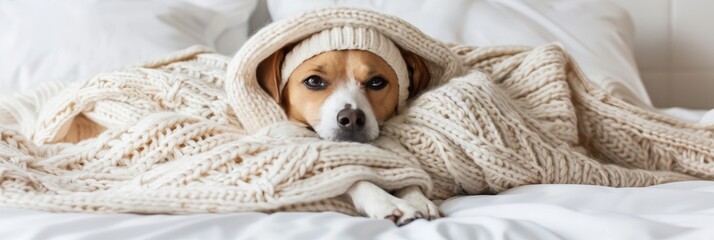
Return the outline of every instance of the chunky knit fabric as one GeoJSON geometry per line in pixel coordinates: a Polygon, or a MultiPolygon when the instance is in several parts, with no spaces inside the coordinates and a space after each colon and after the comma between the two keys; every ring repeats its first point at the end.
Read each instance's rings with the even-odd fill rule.
{"type": "Polygon", "coordinates": [[[17,207],[54,211],[176,213],[299,210],[304,211],[331,210],[354,214],[354,208],[340,197],[355,181],[368,180],[387,190],[419,185],[431,199],[443,199],[459,194],[495,193],[517,186],[542,183],[573,183],[623,187],[634,187],[695,178],[714,178],[714,126],[685,123],[634,107],[591,85],[560,45],[549,45],[533,48],[507,46],[482,48],[438,43],[401,20],[364,10],[326,9],[270,25],[255,35],[232,59],[197,48],[189,48],[165,59],[105,73],[86,81],[42,87],[33,92],[0,99],[0,207],[17,207]],[[432,76],[431,88],[412,100],[397,116],[383,124],[382,135],[372,144],[323,141],[302,126],[287,121],[284,112],[257,84],[254,73],[259,62],[285,45],[325,29],[344,25],[373,27],[405,49],[425,58],[432,76]]]}

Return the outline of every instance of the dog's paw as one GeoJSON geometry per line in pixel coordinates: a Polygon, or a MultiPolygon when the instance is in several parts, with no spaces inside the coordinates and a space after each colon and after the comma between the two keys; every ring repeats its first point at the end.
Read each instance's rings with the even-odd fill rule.
{"type": "Polygon", "coordinates": [[[423,213],[422,217],[428,220],[432,220],[441,217],[438,206],[433,202],[426,197],[418,187],[413,186],[402,189],[395,193],[396,197],[397,197],[407,202],[412,206],[416,208],[419,213],[423,213]]]}
{"type": "Polygon", "coordinates": [[[399,226],[405,225],[417,219],[424,218],[425,214],[407,201],[388,194],[381,197],[384,198],[375,201],[371,201],[363,206],[361,209],[366,216],[376,219],[386,219],[395,223],[399,226]]]}
{"type": "MultiPolygon", "coordinates": [[[[393,196],[377,186],[369,182],[361,181],[356,183],[348,190],[347,194],[351,199],[355,207],[365,216],[376,219],[387,219],[395,223],[400,226],[407,224],[417,219],[423,218],[428,215],[428,208],[424,208],[423,212],[419,207],[413,205],[409,202],[414,198],[410,196],[407,200],[393,196]]],[[[418,194],[422,194],[420,190],[416,188],[418,194]]],[[[423,203],[415,200],[414,203],[423,203]]]]}

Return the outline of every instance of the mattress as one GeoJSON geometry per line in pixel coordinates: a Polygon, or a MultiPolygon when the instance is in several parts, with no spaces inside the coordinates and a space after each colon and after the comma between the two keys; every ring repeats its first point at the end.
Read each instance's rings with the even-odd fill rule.
{"type": "Polygon", "coordinates": [[[386,220],[375,220],[330,212],[316,213],[278,213],[272,214],[254,213],[179,215],[90,214],[72,213],[52,213],[15,209],[0,209],[0,235],[5,239],[280,239],[460,239],[714,239],[714,181],[689,181],[639,188],[615,188],[581,185],[534,185],[515,188],[497,195],[465,196],[449,199],[441,204],[441,209],[448,217],[431,221],[419,220],[400,228],[386,220]]]}

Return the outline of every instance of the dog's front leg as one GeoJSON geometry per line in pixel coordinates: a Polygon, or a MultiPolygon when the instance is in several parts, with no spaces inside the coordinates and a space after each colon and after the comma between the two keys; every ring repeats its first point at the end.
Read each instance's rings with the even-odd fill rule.
{"type": "MultiPolygon", "coordinates": [[[[418,218],[424,218],[425,214],[419,211],[420,208],[414,206],[407,200],[398,198],[388,193],[379,187],[370,182],[364,181],[359,181],[349,188],[346,194],[352,201],[357,210],[366,216],[377,219],[388,219],[400,226],[407,224],[418,218]]],[[[412,197],[408,193],[405,197],[411,201],[412,197]]]]}

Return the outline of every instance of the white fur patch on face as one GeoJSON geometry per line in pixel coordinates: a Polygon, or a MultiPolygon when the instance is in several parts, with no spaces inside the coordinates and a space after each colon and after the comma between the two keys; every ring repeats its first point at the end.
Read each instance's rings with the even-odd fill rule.
{"type": "Polygon", "coordinates": [[[379,127],[371,105],[367,98],[363,92],[360,83],[356,81],[352,76],[346,83],[338,87],[325,101],[321,109],[321,118],[320,123],[313,127],[320,137],[324,139],[336,141],[370,142],[377,138],[379,134],[379,127]],[[347,132],[341,128],[337,120],[337,114],[348,106],[352,109],[361,109],[365,115],[365,125],[361,130],[354,132],[347,132]]]}

